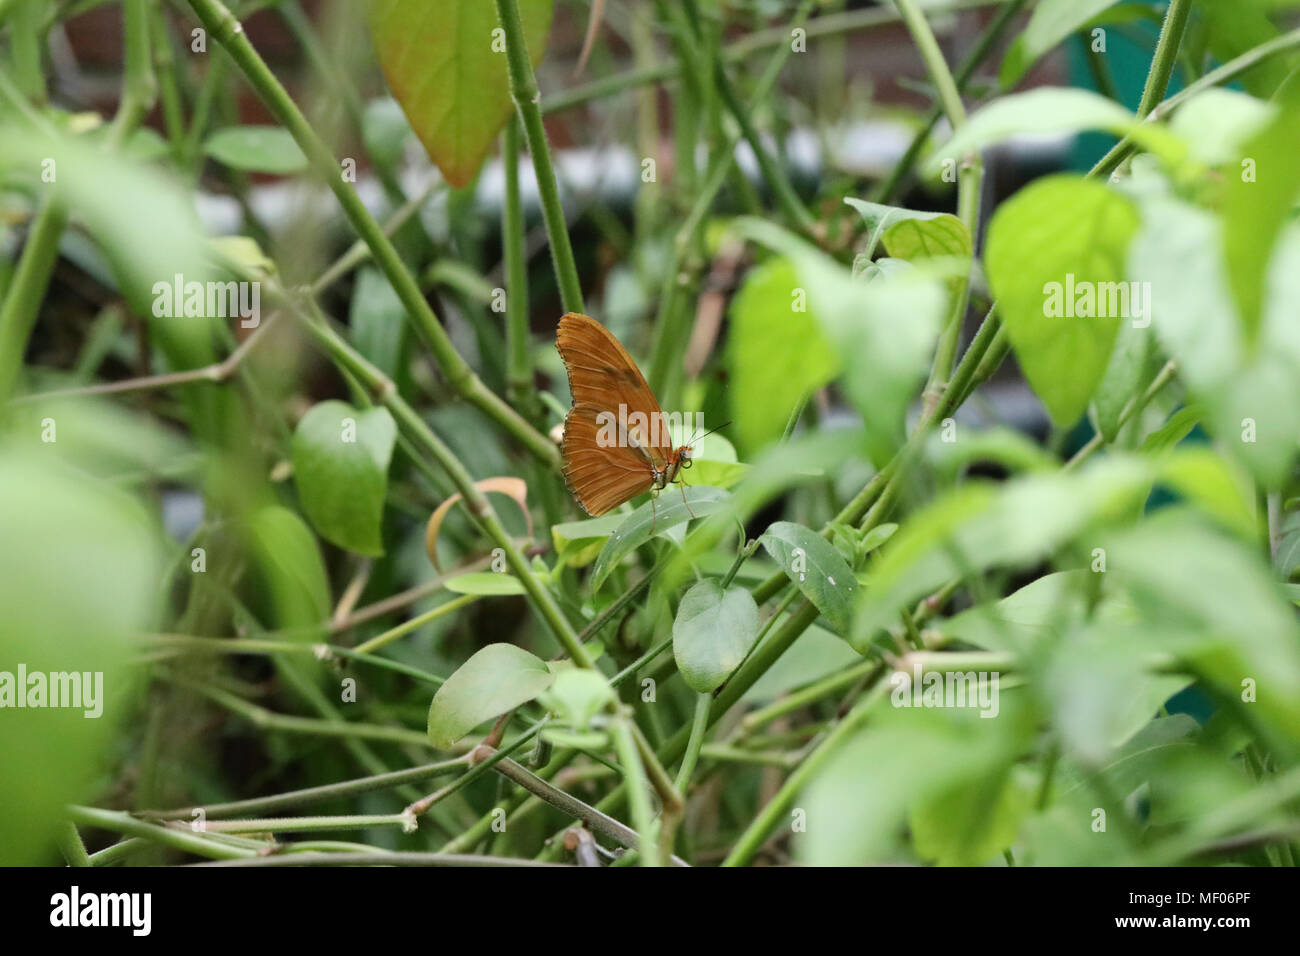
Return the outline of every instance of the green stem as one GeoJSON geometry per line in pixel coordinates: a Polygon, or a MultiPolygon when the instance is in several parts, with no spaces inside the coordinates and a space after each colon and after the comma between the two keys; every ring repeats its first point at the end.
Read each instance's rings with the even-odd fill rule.
{"type": "Polygon", "coordinates": [[[701,693],[697,695],[690,734],[682,761],[674,784],[680,793],[685,794],[689,787],[691,779],[707,734],[710,708],[712,699],[710,693],[701,693]]]}
{"type": "Polygon", "coordinates": [[[343,179],[338,162],[248,40],[240,23],[219,0],[188,0],[202,22],[229,53],[265,105],[294,138],[321,177],[327,182],[354,228],[370,248],[376,262],[390,282],[418,334],[423,338],[453,390],[496,422],[540,460],[558,470],[560,457],[555,446],[484,385],[458,352],[380,224],[374,219],[352,186],[343,179]]]}
{"type": "Polygon", "coordinates": [[[58,840],[60,850],[65,860],[70,867],[89,867],[93,865],[75,824],[65,820],[59,827],[58,840]]]}
{"type": "Polygon", "coordinates": [[[938,100],[955,131],[964,125],[967,117],[960,93],[932,31],[922,12],[914,0],[895,0],[895,4],[924,62],[937,91],[938,100]]]}
{"type": "MultiPolygon", "coordinates": [[[[706,173],[704,182],[688,215],[674,237],[671,258],[665,269],[647,381],[655,394],[670,402],[673,358],[680,352],[688,312],[685,292],[691,281],[682,268],[687,256],[696,246],[706,222],[708,214],[734,160],[735,149],[742,135],[735,132],[719,150],[706,173]]],[[[792,50],[787,42],[773,56],[755,87],[749,109],[753,110],[765,101],[792,50]]],[[[810,0],[804,0],[792,23],[792,28],[802,26],[812,7],[810,0]]]]}
{"type": "MultiPolygon", "coordinates": [[[[1262,62],[1300,47],[1300,27],[1251,49],[1206,74],[1156,106],[1144,117],[1144,122],[1153,122],[1163,118],[1183,103],[1207,89],[1230,82],[1262,62]]],[[[1138,147],[1132,137],[1125,137],[1110,150],[1089,172],[1088,177],[1093,178],[1108,176],[1138,147]]]]}
{"type": "Polygon", "coordinates": [[[209,859],[226,860],[257,857],[259,850],[237,846],[199,836],[188,829],[161,826],[140,820],[126,813],[79,806],[70,806],[67,810],[69,820],[77,825],[108,830],[129,836],[143,838],[167,847],[209,859]]]}
{"type": "MultiPolygon", "coordinates": [[[[993,50],[1005,31],[1026,4],[1028,0],[1011,0],[1002,4],[997,14],[980,36],[959,66],[954,80],[959,91],[964,89],[980,66],[993,50]]],[[[938,121],[944,114],[944,107],[937,102],[931,109],[916,132],[900,160],[873,193],[873,201],[886,202],[892,199],[904,177],[913,169],[938,121]]]]}
{"type": "Polygon", "coordinates": [[[1137,112],[1139,118],[1146,118],[1164,98],[1173,71],[1192,7],[1192,0],[1170,0],[1166,15],[1157,44],[1137,112]]]}
{"type": "Polygon", "coordinates": [[[149,113],[158,96],[158,81],[153,68],[151,31],[154,0],[124,0],[125,68],[123,87],[118,109],[110,130],[110,141],[116,146],[122,145],[149,113]]]}
{"type": "MultiPolygon", "coordinates": [[[[675,59],[666,62],[635,68],[549,95],[542,100],[541,109],[544,114],[561,112],[629,90],[677,79],[685,65],[675,59]]],[[[806,37],[810,41],[893,24],[901,19],[894,10],[875,7],[841,13],[822,15],[810,21],[806,28],[806,37]]],[[[791,26],[782,26],[753,32],[725,46],[721,53],[727,64],[745,64],[758,52],[783,46],[788,47],[791,41],[791,26]]],[[[1007,5],[1008,0],[959,0],[941,9],[948,12],[977,9],[990,6],[1007,5]]],[[[1023,6],[1025,0],[1010,0],[1011,5],[1023,6]]]]}
{"type": "Polygon", "coordinates": [[[425,734],[402,727],[390,727],[365,723],[328,720],[275,713],[218,688],[193,682],[177,680],[177,682],[250,721],[259,728],[324,737],[341,737],[387,741],[425,748],[432,747],[425,734]]]}
{"type": "Polygon", "coordinates": [[[67,224],[68,215],[56,194],[46,196],[33,220],[27,241],[0,310],[0,406],[6,403],[14,391],[25,351],[46,293],[58,252],[60,238],[67,224]]]}
{"type": "Polygon", "coordinates": [[[368,654],[414,631],[428,623],[469,604],[479,599],[480,595],[466,594],[445,603],[411,619],[359,645],[354,649],[357,654],[368,654]]]}
{"type": "Polygon", "coordinates": [[[207,865],[227,867],[255,867],[338,866],[342,864],[353,866],[440,867],[478,867],[489,868],[570,866],[567,864],[557,864],[505,857],[401,851],[397,852],[365,852],[349,853],[344,860],[335,852],[290,853],[235,859],[207,865]]]}
{"type": "MultiPolygon", "coordinates": [[[[783,168],[772,156],[753,123],[751,110],[742,103],[727,72],[725,60],[720,56],[711,54],[711,67],[714,84],[723,104],[731,114],[750,146],[761,173],[771,189],[779,207],[791,226],[802,233],[811,234],[817,225],[816,219],[799,197],[783,168]]],[[[688,13],[698,21],[699,15],[697,0],[684,0],[688,13]]],[[[794,19],[801,24],[812,6],[806,2],[794,19]]]]}
{"type": "Polygon", "coordinates": [[[143,811],[140,816],[158,820],[190,820],[196,809],[201,809],[208,820],[245,814],[274,812],[288,808],[295,808],[325,800],[341,798],[417,783],[466,768],[466,758],[462,757],[401,770],[257,798],[163,811],[143,811]]]}
{"type": "Polygon", "coordinates": [[[627,718],[619,716],[611,721],[610,730],[628,794],[632,819],[638,835],[641,866],[658,866],[660,862],[651,803],[649,797],[649,784],[627,718]]]}
{"type": "Polygon", "coordinates": [[[540,96],[533,67],[529,56],[516,0],[495,0],[499,20],[504,33],[512,97],[520,115],[534,166],[543,213],[564,310],[571,312],[585,313],[583,297],[563,209],[559,196],[558,186],[539,106],[540,96]]]}
{"type": "Polygon", "coordinates": [[[224,833],[264,833],[315,832],[341,830],[357,830],[381,826],[397,826],[408,830],[413,824],[413,818],[403,814],[386,814],[382,815],[347,815],[206,821],[202,826],[203,832],[224,833]]]}
{"type": "Polygon", "coordinates": [[[750,862],[793,803],[796,797],[823,766],[840,744],[863,724],[876,704],[886,696],[888,684],[878,683],[827,735],[798,767],[787,778],[778,792],[768,803],[740,837],[722,864],[727,867],[742,866],[750,862]]]}
{"type": "Polygon", "coordinates": [[[508,564],[525,589],[534,607],[571,659],[581,667],[592,667],[592,661],[548,589],[538,581],[531,567],[505,530],[490,503],[459,460],[410,405],[401,398],[391,380],[371,364],[321,320],[311,318],[295,310],[295,314],[317,342],[339,365],[357,378],[393,415],[399,426],[419,449],[429,454],[447,474],[462,496],[471,515],[495,544],[503,549],[508,564]]]}
{"type": "Polygon", "coordinates": [[[504,136],[503,151],[505,186],[502,228],[502,242],[506,276],[507,392],[515,408],[534,420],[538,419],[540,411],[536,398],[530,348],[531,342],[525,228],[519,182],[520,127],[518,117],[512,116],[507,123],[504,136]]]}

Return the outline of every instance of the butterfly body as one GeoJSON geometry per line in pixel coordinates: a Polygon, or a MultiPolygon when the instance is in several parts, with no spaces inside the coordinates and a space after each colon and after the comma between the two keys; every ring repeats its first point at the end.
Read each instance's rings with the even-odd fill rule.
{"type": "Polygon", "coordinates": [[[587,514],[598,517],[643,492],[657,493],[671,483],[680,482],[680,473],[691,465],[691,446],[674,447],[662,410],[633,359],[610,331],[590,317],[570,312],[561,318],[557,332],[557,347],[566,366],[574,405],[566,415],[562,447],[563,471],[566,485],[587,514]]]}

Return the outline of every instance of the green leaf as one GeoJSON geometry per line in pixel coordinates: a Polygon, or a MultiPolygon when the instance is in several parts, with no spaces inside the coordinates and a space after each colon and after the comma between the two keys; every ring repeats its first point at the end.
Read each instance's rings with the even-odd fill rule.
{"type": "Polygon", "coordinates": [[[395,168],[402,160],[406,141],[412,130],[400,105],[392,97],[382,96],[367,102],[362,117],[362,136],[367,152],[377,163],[395,168]]]}
{"type": "Polygon", "coordinates": [[[409,324],[406,320],[406,311],[386,277],[376,267],[367,267],[359,269],[350,304],[349,323],[352,333],[352,341],[358,351],[388,377],[399,383],[405,378],[406,364],[409,348],[409,324]]]}
{"type": "Polygon", "coordinates": [[[948,308],[948,295],[942,282],[907,263],[870,281],[854,277],[848,269],[791,233],[758,219],[738,219],[732,228],[744,236],[764,244],[793,261],[802,287],[807,290],[810,308],[839,357],[844,369],[843,384],[850,400],[864,420],[868,452],[874,463],[881,466],[893,456],[903,442],[905,413],[927,371],[938,330],[948,308]]]}
{"type": "Polygon", "coordinates": [[[703,517],[719,509],[728,500],[728,493],[720,489],[703,486],[689,486],[684,489],[685,501],[679,493],[666,494],[646,502],[625,519],[604,545],[596,561],[592,575],[592,588],[597,590],[620,561],[654,536],[663,535],[675,527],[696,517],[703,517]]]}
{"type": "Polygon", "coordinates": [[[945,161],[958,161],[969,152],[976,151],[1017,134],[1069,133],[1090,130],[1098,130],[1132,138],[1140,146],[1170,162],[1177,162],[1185,158],[1186,148],[1177,137],[1158,124],[1141,122],[1125,108],[1101,95],[1083,89],[1044,87],[1029,92],[1000,97],[972,115],[966,124],[926,162],[924,170],[932,176],[942,171],[945,161]]]}
{"type": "Polygon", "coordinates": [[[115,740],[115,731],[146,707],[132,662],[140,632],[157,627],[158,585],[164,569],[160,532],[140,502],[109,484],[89,477],[49,459],[8,447],[0,448],[0,646],[0,726],[0,765],[4,812],[0,814],[0,866],[53,865],[52,845],[67,803],[95,799],[109,779],[99,775],[131,747],[128,739],[115,740]],[[53,708],[51,673],[75,674],[81,698],[53,708]],[[35,674],[43,674],[44,698],[35,698],[35,674]],[[14,706],[18,695],[27,703],[43,699],[44,707],[14,706]],[[19,684],[19,666],[25,667],[27,678],[19,684]]]}
{"type": "Polygon", "coordinates": [[[251,516],[248,527],[250,550],[259,570],[258,582],[266,589],[276,627],[288,629],[311,627],[323,629],[333,609],[327,572],[316,538],[298,515],[284,507],[272,505],[261,508],[251,516]]]}
{"type": "Polygon", "coordinates": [[[795,266],[789,259],[773,258],[751,270],[731,305],[731,323],[726,350],[731,386],[729,399],[735,430],[748,456],[780,438],[791,414],[798,404],[835,377],[841,365],[807,305],[808,291],[802,287],[795,266]]]}
{"type": "Polygon", "coordinates": [[[1300,229],[1286,227],[1273,251],[1268,280],[1270,295],[1266,298],[1255,349],[1249,349],[1228,288],[1219,220],[1210,214],[1173,198],[1154,198],[1142,203],[1143,225],[1133,242],[1130,257],[1131,272],[1150,284],[1153,327],[1162,346],[1179,364],[1179,375],[1206,411],[1205,427],[1268,488],[1277,488],[1286,478],[1296,452],[1295,436],[1300,433],[1300,324],[1293,319],[1300,304],[1300,229]]]}
{"type": "MultiPolygon", "coordinates": [[[[798,806],[806,812],[806,831],[796,842],[796,857],[803,863],[819,866],[840,866],[903,861],[908,859],[899,839],[912,807],[924,807],[962,787],[973,787],[989,779],[990,769],[1007,766],[1016,758],[1032,725],[1018,695],[1004,694],[998,719],[981,719],[976,708],[943,709],[890,707],[887,695],[882,695],[862,730],[836,750],[799,798],[798,806]]],[[[935,815],[921,810],[922,837],[916,848],[935,857],[975,847],[985,835],[946,833],[944,847],[936,846],[941,835],[928,825],[935,815]]],[[[979,831],[985,826],[977,819],[964,816],[979,831]]],[[[1000,842],[1006,827],[998,826],[996,830],[1000,842]]]]}
{"type": "Polygon", "coordinates": [[[1246,678],[1256,682],[1256,701],[1248,706],[1259,721],[1275,730],[1274,740],[1300,738],[1300,626],[1262,558],[1249,547],[1204,525],[1183,508],[1165,508],[1136,527],[1101,540],[1108,556],[1108,578],[1129,591],[1148,625],[1170,633],[1166,645],[1221,693],[1240,699],[1246,678]]]}
{"type": "Polygon", "coordinates": [[[803,526],[789,522],[780,521],[772,523],[758,540],[808,600],[823,614],[834,629],[843,633],[848,629],[858,587],[853,571],[832,545],[819,535],[803,526]]]}
{"type": "MultiPolygon", "coordinates": [[[[452,186],[465,187],[476,175],[512,109],[506,60],[494,3],[481,0],[442,0],[435,4],[419,0],[374,0],[369,4],[371,32],[379,61],[393,94],[434,162],[452,186]]],[[[518,5],[528,52],[534,66],[542,60],[553,12],[553,0],[520,0],[518,5]]]]}
{"type": "Polygon", "coordinates": [[[1100,626],[1072,629],[1054,650],[1042,680],[1044,700],[1051,710],[1056,727],[1067,750],[1088,765],[1097,765],[1149,722],[1166,701],[1193,681],[1185,674],[1163,675],[1147,673],[1144,665],[1145,629],[1131,625],[1119,628],[1111,621],[1100,626]]]}
{"type": "Polygon", "coordinates": [[[212,133],[203,144],[204,153],[227,167],[245,171],[284,175],[300,172],[307,168],[308,161],[291,134],[283,128],[267,126],[235,126],[220,129],[212,133]]]}
{"type": "Polygon", "coordinates": [[[627,517],[619,512],[593,519],[555,524],[551,529],[553,545],[558,558],[570,567],[582,567],[594,561],[607,540],[627,517]]]}
{"type": "Polygon", "coordinates": [[[540,658],[511,644],[494,643],[480,649],[455,671],[439,689],[431,702],[428,717],[428,737],[436,748],[446,749],[479,725],[535,698],[554,683],[556,676],[540,658]]]}
{"type": "Polygon", "coordinates": [[[757,606],[749,591],[735,584],[723,590],[719,581],[709,579],[697,583],[682,597],[673,626],[673,650],[678,669],[688,686],[699,692],[711,692],[723,684],[744,659],[758,637],[760,626],[757,606]]]}
{"type": "Polygon", "coordinates": [[[1254,176],[1248,177],[1244,169],[1229,170],[1225,178],[1223,201],[1224,224],[1223,237],[1228,282],[1249,342],[1256,341],[1262,320],[1267,278],[1277,242],[1284,225],[1293,218],[1293,207],[1300,190],[1300,103],[1281,110],[1272,122],[1243,145],[1244,157],[1254,162],[1254,176]]]}
{"type": "Polygon", "coordinates": [[[445,589],[458,593],[490,596],[503,595],[516,595],[525,593],[525,589],[517,578],[510,574],[491,572],[477,572],[459,575],[448,579],[444,584],[445,589]]]}
{"type": "Polygon", "coordinates": [[[909,824],[916,850],[922,858],[944,866],[977,866],[995,859],[1015,842],[1021,822],[1032,806],[1033,794],[1030,781],[1000,768],[994,772],[971,778],[937,792],[912,806],[909,813],[909,824]]]}
{"type": "Polygon", "coordinates": [[[999,79],[1003,88],[1013,87],[1040,57],[1115,4],[1117,0],[1043,0],[1034,9],[1033,13],[1024,29],[1009,46],[1000,70],[999,79]]]}
{"type": "Polygon", "coordinates": [[[604,677],[594,670],[569,666],[558,670],[553,686],[540,695],[539,701],[549,710],[554,713],[559,723],[575,731],[582,731],[590,726],[593,718],[610,702],[615,699],[614,692],[604,677]]]}
{"type": "Polygon", "coordinates": [[[952,214],[919,211],[873,203],[849,197],[843,201],[858,211],[873,233],[872,244],[878,236],[890,257],[911,261],[920,259],[949,257],[968,258],[973,254],[971,238],[964,223],[952,214]]]}
{"type": "MultiPolygon", "coordinates": [[[[1278,36],[1279,31],[1269,18],[1271,7],[1277,5],[1275,0],[1203,0],[1199,5],[1201,15],[1205,18],[1205,31],[1210,51],[1219,62],[1226,62],[1278,36]]],[[[1294,56],[1283,55],[1266,58],[1242,74],[1241,82],[1248,92],[1260,98],[1269,98],[1286,78],[1294,65],[1294,56]]]]}
{"type": "Polygon", "coordinates": [[[1130,401],[1135,399],[1153,376],[1150,359],[1153,351],[1154,340],[1149,327],[1138,327],[1133,322],[1123,321],[1120,325],[1115,346],[1108,365],[1094,396],[1098,431],[1108,443],[1114,441],[1118,433],[1121,414],[1130,401]]]}
{"type": "Polygon", "coordinates": [[[1039,179],[1002,204],[990,223],[985,261],[991,287],[998,300],[1003,321],[1026,376],[1058,425],[1066,427],[1078,419],[1108,368],[1120,322],[1136,316],[1136,296],[1131,298],[1125,261],[1129,244],[1140,223],[1133,202],[1107,186],[1065,174],[1039,179]]]}
{"type": "Polygon", "coordinates": [[[306,514],[319,533],[338,546],[365,555],[382,555],[381,522],[387,487],[387,472],[396,436],[396,426],[387,410],[378,406],[362,412],[341,401],[327,401],[316,404],[299,422],[292,441],[295,482],[306,514]]]}
{"type": "MultiPolygon", "coordinates": [[[[1195,720],[1185,713],[1170,716],[1154,718],[1120,747],[1102,761],[1100,771],[1116,793],[1124,797],[1143,784],[1149,782],[1166,754],[1173,749],[1189,749],[1194,743],[1193,739],[1200,729],[1195,720]]],[[[1089,785],[1089,779],[1068,764],[1062,767],[1060,786],[1063,792],[1086,789],[1089,785]]]]}
{"type": "Polygon", "coordinates": [[[1077,472],[1032,474],[993,487],[978,482],[966,485],[911,515],[901,531],[882,550],[872,571],[850,642],[864,654],[876,629],[893,625],[901,608],[954,578],[975,574],[992,567],[1022,567],[1045,559],[1087,527],[1130,518],[1147,495],[1153,470],[1143,461],[1112,455],[1077,472]]]}
{"type": "Polygon", "coordinates": [[[1188,145],[1191,155],[1205,164],[1214,166],[1228,164],[1236,168],[1228,170],[1229,175],[1240,175],[1240,159],[1245,155],[1244,143],[1263,130],[1278,113],[1274,105],[1241,92],[1214,87],[1199,93],[1181,105],[1169,122],[1169,128],[1188,145]]]}

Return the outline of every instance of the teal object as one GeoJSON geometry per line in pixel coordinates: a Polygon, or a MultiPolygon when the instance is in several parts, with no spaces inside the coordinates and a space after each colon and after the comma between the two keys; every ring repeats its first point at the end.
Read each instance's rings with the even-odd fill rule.
{"type": "MultiPolygon", "coordinates": [[[[1102,27],[1105,31],[1106,52],[1098,55],[1111,76],[1122,104],[1134,112],[1138,107],[1159,34],[1159,23],[1144,18],[1102,27]]],[[[1089,49],[1092,42],[1090,29],[1077,34],[1066,42],[1069,81],[1072,86],[1099,92],[1089,62],[1089,49]]],[[[1109,134],[1089,132],[1077,137],[1070,155],[1070,169],[1086,173],[1118,140],[1109,134]]],[[[1176,67],[1170,81],[1169,95],[1182,87],[1181,70],[1176,67]]],[[[1157,11],[1162,22],[1167,3],[1152,2],[1148,5],[1157,11]]]]}

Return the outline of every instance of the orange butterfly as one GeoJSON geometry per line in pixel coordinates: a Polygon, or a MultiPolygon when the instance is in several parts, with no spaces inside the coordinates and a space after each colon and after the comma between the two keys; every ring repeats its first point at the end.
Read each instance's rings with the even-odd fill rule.
{"type": "Polygon", "coordinates": [[[559,320],[556,344],[568,372],[573,405],[566,416],[562,445],[563,472],[566,485],[588,515],[599,516],[645,491],[659,492],[671,482],[682,484],[678,473],[691,467],[691,445],[674,448],[663,412],[633,359],[613,334],[597,321],[583,314],[567,313],[559,320]]]}

